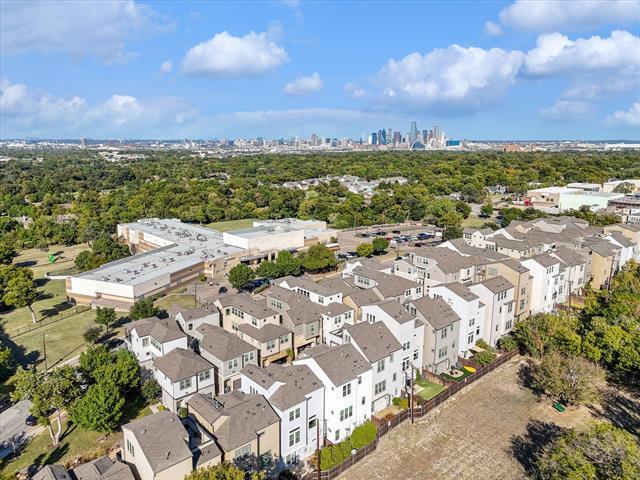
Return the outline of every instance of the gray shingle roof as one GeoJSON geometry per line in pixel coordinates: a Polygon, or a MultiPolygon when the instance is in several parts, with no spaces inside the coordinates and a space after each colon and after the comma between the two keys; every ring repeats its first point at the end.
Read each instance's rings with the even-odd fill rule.
{"type": "Polygon", "coordinates": [[[584,255],[580,252],[569,248],[564,246],[559,246],[551,255],[559,258],[562,262],[571,267],[583,264],[586,264],[587,260],[584,255]]]}
{"type": "Polygon", "coordinates": [[[458,282],[451,282],[448,283],[436,285],[436,287],[445,287],[452,292],[461,298],[467,301],[473,301],[479,297],[471,291],[468,287],[458,282]]]}
{"type": "Polygon", "coordinates": [[[174,383],[187,378],[193,377],[199,373],[213,368],[213,365],[201,356],[196,354],[190,350],[186,350],[181,348],[176,348],[163,356],[157,357],[153,360],[153,366],[169,378],[174,383]]]}
{"type": "Polygon", "coordinates": [[[561,262],[562,261],[558,259],[553,257],[548,254],[540,254],[542,255],[538,255],[531,257],[531,258],[539,264],[544,267],[547,268],[551,267],[561,262]]]}
{"type": "Polygon", "coordinates": [[[412,304],[419,313],[434,329],[439,330],[449,326],[457,321],[460,321],[460,317],[455,312],[442,298],[422,297],[410,303],[412,304]]]}
{"type": "Polygon", "coordinates": [[[357,351],[353,345],[346,344],[341,346],[329,347],[325,345],[320,345],[304,350],[305,357],[310,357],[314,359],[318,365],[329,378],[335,386],[342,385],[357,378],[360,375],[371,369],[370,363],[357,351]]]}
{"type": "Polygon", "coordinates": [[[375,304],[378,306],[398,323],[403,324],[407,322],[415,320],[415,316],[411,315],[404,307],[403,305],[398,302],[394,300],[388,300],[375,304]]]}
{"type": "Polygon", "coordinates": [[[383,322],[370,323],[368,322],[361,322],[355,325],[345,326],[345,330],[360,349],[370,363],[374,363],[388,356],[393,353],[402,349],[401,345],[383,322]]]}
{"type": "Polygon", "coordinates": [[[181,338],[186,338],[186,334],[180,330],[174,319],[161,319],[157,317],[151,317],[135,321],[126,325],[124,330],[128,333],[134,330],[136,330],[138,337],[151,336],[159,342],[163,343],[175,340],[181,338]]]}
{"type": "Polygon", "coordinates": [[[502,276],[496,276],[483,281],[477,283],[484,286],[488,289],[495,294],[497,294],[506,290],[514,288],[514,285],[502,276]]]}
{"type": "Polygon", "coordinates": [[[378,284],[374,287],[381,293],[384,298],[402,296],[406,290],[418,287],[420,285],[413,281],[397,276],[385,273],[372,269],[364,267],[357,267],[352,271],[357,275],[373,280],[378,284]]]}
{"type": "Polygon", "coordinates": [[[186,309],[178,306],[174,306],[169,309],[169,313],[172,318],[176,318],[179,313],[185,321],[197,319],[202,318],[218,312],[204,307],[186,309]]]}
{"type": "Polygon", "coordinates": [[[189,435],[177,415],[167,410],[163,410],[133,421],[121,427],[131,431],[135,436],[154,473],[163,471],[193,456],[188,446],[189,435]]]}
{"type": "Polygon", "coordinates": [[[212,424],[221,417],[226,417],[220,426],[212,433],[224,451],[229,452],[255,439],[257,432],[271,425],[279,423],[280,419],[263,395],[255,394],[246,394],[237,390],[213,398],[209,395],[195,394],[187,403],[190,411],[196,412],[204,418],[208,423],[212,424]]]}
{"type": "Polygon", "coordinates": [[[135,480],[130,467],[125,463],[118,461],[112,461],[107,455],[76,467],[71,471],[72,475],[75,480],[135,480]]]}
{"type": "Polygon", "coordinates": [[[252,338],[257,340],[261,343],[265,343],[271,340],[275,340],[282,336],[289,335],[293,332],[284,326],[268,323],[259,328],[257,328],[249,324],[242,324],[238,326],[238,330],[244,334],[252,338]]]}
{"type": "Polygon", "coordinates": [[[348,291],[343,294],[343,299],[349,297],[356,305],[360,307],[364,305],[369,305],[381,300],[377,293],[371,289],[364,289],[357,287],[353,287],[348,291]]]}
{"type": "Polygon", "coordinates": [[[71,480],[71,476],[67,471],[62,465],[55,464],[45,466],[33,476],[33,480],[71,480]]]}
{"type": "Polygon", "coordinates": [[[269,398],[269,402],[281,411],[284,411],[304,401],[307,395],[324,387],[322,383],[307,365],[285,365],[271,364],[263,368],[253,365],[246,365],[241,372],[256,383],[268,389],[276,382],[282,383],[269,398]]]}
{"type": "Polygon", "coordinates": [[[322,296],[331,296],[339,293],[343,290],[336,285],[329,283],[321,283],[315,282],[309,275],[304,275],[300,277],[289,276],[281,278],[279,281],[281,283],[285,281],[291,287],[298,287],[318,294],[322,296]]]}
{"type": "Polygon", "coordinates": [[[277,315],[277,312],[266,306],[266,303],[254,298],[247,294],[237,294],[235,295],[228,295],[218,299],[222,308],[225,308],[233,306],[258,319],[263,319],[272,316],[277,315]]]}
{"type": "Polygon", "coordinates": [[[199,348],[212,355],[222,361],[226,361],[237,358],[246,353],[256,350],[255,347],[241,339],[236,335],[225,331],[223,328],[207,324],[203,324],[196,329],[194,336],[199,337],[199,348]]]}

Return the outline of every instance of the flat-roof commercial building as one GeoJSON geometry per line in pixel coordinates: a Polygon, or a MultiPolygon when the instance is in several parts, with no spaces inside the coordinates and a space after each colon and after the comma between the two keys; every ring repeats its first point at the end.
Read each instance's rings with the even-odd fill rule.
{"type": "Polygon", "coordinates": [[[549,187],[529,190],[526,195],[529,205],[546,212],[555,214],[570,210],[577,210],[584,206],[588,206],[593,211],[607,207],[608,201],[625,196],[624,194],[607,192],[591,191],[586,191],[578,188],[558,187],[549,187]]]}
{"type": "Polygon", "coordinates": [[[137,300],[171,289],[196,278],[202,273],[212,276],[223,273],[239,262],[257,261],[274,256],[277,251],[285,249],[294,250],[322,240],[327,225],[321,222],[288,219],[281,221],[264,221],[252,228],[222,233],[206,227],[184,223],[176,219],[143,219],[136,222],[118,225],[117,232],[118,239],[129,246],[133,255],[123,259],[108,263],[96,269],[69,277],[66,281],[67,295],[79,302],[100,305],[109,305],[126,309],[137,300]]]}

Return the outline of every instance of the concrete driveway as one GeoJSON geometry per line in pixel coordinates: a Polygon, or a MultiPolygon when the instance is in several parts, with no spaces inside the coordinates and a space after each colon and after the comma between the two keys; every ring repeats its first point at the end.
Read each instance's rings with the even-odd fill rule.
{"type": "Polygon", "coordinates": [[[17,448],[21,444],[41,432],[45,428],[39,425],[33,426],[27,426],[25,421],[29,414],[29,410],[32,404],[27,400],[22,400],[0,414],[0,458],[3,458],[11,453],[13,448],[17,448]]]}

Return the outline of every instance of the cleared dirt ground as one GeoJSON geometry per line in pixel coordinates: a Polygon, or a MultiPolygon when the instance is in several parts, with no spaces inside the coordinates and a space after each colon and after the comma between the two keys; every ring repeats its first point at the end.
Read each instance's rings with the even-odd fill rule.
{"type": "Polygon", "coordinates": [[[413,425],[408,422],[398,427],[382,438],[376,451],[343,474],[342,479],[368,480],[375,479],[448,479],[463,480],[470,479],[515,479],[526,478],[534,452],[567,427],[582,428],[596,419],[609,420],[637,432],[640,416],[640,400],[630,394],[612,392],[603,405],[596,408],[583,407],[562,413],[555,411],[548,401],[539,401],[530,390],[520,385],[519,372],[525,361],[522,357],[516,358],[456,395],[413,425]]]}

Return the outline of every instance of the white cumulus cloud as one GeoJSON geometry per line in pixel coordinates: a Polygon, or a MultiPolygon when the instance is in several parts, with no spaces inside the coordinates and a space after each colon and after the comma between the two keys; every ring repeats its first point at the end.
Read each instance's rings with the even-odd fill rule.
{"type": "Polygon", "coordinates": [[[299,96],[308,94],[319,91],[323,88],[323,81],[318,73],[316,72],[306,77],[299,77],[288,83],[284,87],[284,92],[288,95],[299,96]]]}
{"type": "Polygon", "coordinates": [[[62,52],[75,56],[96,55],[108,63],[116,63],[126,61],[137,54],[127,52],[126,43],[131,40],[160,33],[170,27],[170,22],[149,6],[132,1],[118,0],[93,2],[78,0],[71,0],[63,2],[48,0],[22,1],[0,2],[0,43],[3,54],[17,54],[29,52],[56,53],[62,52]]]}
{"type": "Polygon", "coordinates": [[[389,60],[378,74],[378,82],[382,86],[381,101],[416,108],[440,105],[465,109],[481,109],[500,99],[509,87],[515,82],[524,59],[523,51],[507,51],[497,48],[486,50],[481,48],[453,45],[443,49],[436,49],[426,54],[412,53],[400,60],[389,60]]]}
{"type": "Polygon", "coordinates": [[[593,105],[588,102],[577,100],[558,100],[551,106],[541,110],[540,114],[546,117],[560,120],[571,119],[579,119],[593,116],[595,112],[593,105]]]}
{"type": "Polygon", "coordinates": [[[0,83],[0,137],[51,136],[66,138],[70,136],[91,136],[96,137],[129,136],[134,132],[156,138],[159,131],[172,131],[194,119],[198,114],[195,108],[179,97],[166,97],[139,99],[132,96],[116,94],[102,102],[91,105],[82,97],[77,96],[66,99],[30,90],[26,85],[13,83],[5,77],[0,83]]]}
{"type": "Polygon", "coordinates": [[[484,33],[491,36],[497,36],[502,35],[503,31],[500,25],[492,21],[487,21],[485,24],[484,29],[484,33]]]}
{"type": "Polygon", "coordinates": [[[640,22],[640,0],[518,0],[502,10],[499,15],[501,24],[517,30],[540,32],[550,32],[558,30],[585,30],[597,28],[611,24],[627,24],[640,22]]]}
{"type": "Polygon", "coordinates": [[[608,38],[595,36],[573,40],[560,33],[544,34],[538,37],[535,48],[527,52],[525,60],[525,69],[527,73],[535,75],[545,75],[569,72],[626,68],[632,66],[640,67],[640,38],[626,31],[615,30],[608,38]]]}
{"type": "Polygon", "coordinates": [[[360,98],[364,97],[366,94],[366,90],[360,87],[356,84],[351,82],[349,82],[344,85],[344,89],[351,97],[356,98],[360,98]]]}
{"type": "Polygon", "coordinates": [[[194,46],[187,52],[182,62],[182,69],[185,74],[218,77],[232,77],[258,75],[265,73],[281,65],[289,60],[286,50],[271,39],[267,32],[259,33],[251,32],[241,37],[233,36],[225,31],[217,34],[209,40],[194,46]]]}
{"type": "Polygon", "coordinates": [[[617,111],[610,115],[606,119],[606,123],[610,125],[619,125],[636,126],[640,126],[640,101],[634,103],[628,110],[623,110],[617,111]]]}
{"type": "Polygon", "coordinates": [[[163,73],[169,73],[171,72],[173,68],[173,64],[171,60],[166,60],[161,63],[160,70],[163,73]]]}

